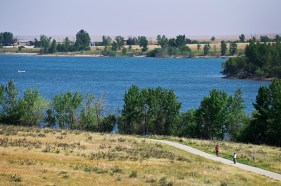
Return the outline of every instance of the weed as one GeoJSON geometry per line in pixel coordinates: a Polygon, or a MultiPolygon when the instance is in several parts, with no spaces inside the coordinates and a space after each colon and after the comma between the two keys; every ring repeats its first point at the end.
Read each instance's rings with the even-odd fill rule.
{"type": "Polygon", "coordinates": [[[124,138],[118,138],[118,141],[121,142],[125,142],[127,140],[124,138]]]}
{"type": "Polygon", "coordinates": [[[137,176],[137,171],[132,171],[130,175],[129,174],[129,178],[136,178],[137,176]]]}
{"type": "Polygon", "coordinates": [[[46,134],[40,133],[39,132],[38,137],[46,137],[46,134]]]}
{"type": "Polygon", "coordinates": [[[116,179],[116,181],[121,181],[121,178],[119,174],[116,179]]]}
{"type": "Polygon", "coordinates": [[[11,175],[10,177],[11,181],[16,182],[21,182],[22,180],[23,179],[19,176],[15,174],[16,175],[11,175]]]}
{"type": "Polygon", "coordinates": [[[101,149],[105,149],[106,147],[106,145],[104,144],[102,144],[98,147],[101,149]]]}
{"type": "Polygon", "coordinates": [[[122,173],[123,172],[122,169],[121,169],[117,166],[115,166],[112,168],[112,172],[115,173],[122,173]]]}
{"type": "Polygon", "coordinates": [[[147,177],[146,178],[146,182],[149,183],[155,183],[157,181],[156,178],[152,177],[154,176],[149,176],[147,177]]]}
{"type": "Polygon", "coordinates": [[[166,177],[162,177],[159,181],[159,185],[162,186],[173,186],[173,183],[166,180],[168,179],[166,177]]]}

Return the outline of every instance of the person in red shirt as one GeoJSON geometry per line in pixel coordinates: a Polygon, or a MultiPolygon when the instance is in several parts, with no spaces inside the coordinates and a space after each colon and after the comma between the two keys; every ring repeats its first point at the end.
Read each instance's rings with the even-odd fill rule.
{"type": "Polygon", "coordinates": [[[218,145],[217,144],[215,148],[216,154],[217,158],[219,155],[220,146],[218,145]]]}

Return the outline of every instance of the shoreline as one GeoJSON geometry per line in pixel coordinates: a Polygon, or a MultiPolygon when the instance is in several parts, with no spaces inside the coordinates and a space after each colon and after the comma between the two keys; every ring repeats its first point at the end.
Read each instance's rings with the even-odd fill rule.
{"type": "Polygon", "coordinates": [[[260,81],[271,81],[276,78],[259,78],[255,77],[249,78],[245,78],[241,79],[243,78],[233,77],[234,76],[228,77],[224,76],[223,78],[231,80],[245,80],[260,81]]]}
{"type": "MultiPolygon", "coordinates": [[[[8,52],[3,52],[5,53],[0,53],[0,55],[30,55],[34,56],[51,57],[111,57],[116,58],[123,57],[128,58],[126,57],[133,58],[151,58],[144,55],[140,56],[106,56],[99,54],[48,54],[30,53],[26,53],[20,52],[22,53],[8,52]]],[[[168,57],[155,57],[153,58],[158,58],[169,59],[167,58],[180,59],[186,58],[195,59],[205,59],[218,58],[225,59],[235,57],[237,56],[195,56],[191,57],[185,56],[170,56],[168,57]]]]}

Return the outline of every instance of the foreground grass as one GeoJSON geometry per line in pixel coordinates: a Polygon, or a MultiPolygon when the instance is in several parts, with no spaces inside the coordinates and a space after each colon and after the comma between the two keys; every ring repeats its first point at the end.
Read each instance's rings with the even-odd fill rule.
{"type": "Polygon", "coordinates": [[[130,136],[91,133],[87,132],[62,130],[19,127],[0,125],[0,185],[88,185],[281,185],[280,182],[226,165],[208,160],[168,146],[147,141],[130,136]]]}
{"type": "Polygon", "coordinates": [[[232,160],[233,154],[235,151],[237,154],[237,160],[238,162],[268,170],[274,172],[281,174],[281,148],[263,145],[256,145],[250,144],[236,143],[224,141],[218,141],[191,139],[185,138],[171,137],[155,136],[151,136],[151,138],[158,139],[164,139],[181,143],[201,150],[208,153],[215,154],[215,147],[217,144],[221,147],[220,150],[220,156],[224,158],[232,160]]]}

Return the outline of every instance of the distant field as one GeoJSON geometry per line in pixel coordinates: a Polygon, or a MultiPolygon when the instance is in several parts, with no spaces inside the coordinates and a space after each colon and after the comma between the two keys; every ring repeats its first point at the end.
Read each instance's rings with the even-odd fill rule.
{"type": "MultiPolygon", "coordinates": [[[[74,52],[58,53],[50,54],[53,55],[101,55],[101,53],[104,49],[106,47],[102,46],[93,46],[92,45],[91,50],[82,52],[78,51],[74,52]]],[[[38,48],[24,48],[20,50],[17,48],[0,48],[0,53],[39,53],[40,49],[38,48]]],[[[220,43],[216,42],[217,43],[209,44],[211,45],[210,54],[212,56],[219,56],[221,48],[220,47],[220,43]]],[[[187,46],[191,49],[195,56],[198,55],[203,55],[203,50],[204,44],[201,44],[201,46],[199,50],[197,48],[197,44],[188,44],[187,46]]],[[[245,48],[248,43],[237,43],[237,51],[240,55],[244,53],[245,48]]],[[[132,52],[142,54],[141,49],[139,45],[132,45],[132,52]]],[[[148,50],[152,50],[156,48],[160,48],[160,46],[156,45],[148,45],[148,50]]],[[[228,49],[226,54],[229,54],[229,44],[227,45],[228,49]]],[[[130,46],[126,45],[123,47],[127,48],[130,46]]],[[[119,53],[121,53],[120,50],[119,53]]]]}
{"type": "Polygon", "coordinates": [[[33,128],[17,127],[0,125],[0,185],[106,185],[210,185],[281,185],[281,183],[268,178],[219,163],[211,161],[165,145],[149,142],[142,139],[131,136],[104,134],[76,131],[33,128]]]}
{"type": "MultiPolygon", "coordinates": [[[[199,50],[199,52],[197,48],[197,44],[187,44],[187,45],[192,51],[193,52],[200,55],[203,55],[203,50],[204,44],[199,44],[201,45],[199,50]]],[[[215,44],[210,44],[211,47],[210,52],[213,53],[217,53],[215,54],[219,55],[221,50],[220,43],[213,43],[215,44]]],[[[243,54],[245,49],[245,47],[250,43],[237,43],[237,50],[238,54],[243,54]]],[[[98,46],[94,47],[91,47],[91,50],[95,51],[96,50],[103,50],[104,48],[104,46],[98,46]]],[[[148,49],[151,50],[155,49],[156,48],[160,48],[160,46],[158,45],[148,45],[148,49]]],[[[141,51],[141,47],[140,49],[139,45],[132,45],[132,50],[134,50],[141,51]]],[[[227,54],[229,54],[229,44],[227,44],[227,54]]],[[[126,45],[125,48],[127,48],[130,46],[126,45]]]]}

